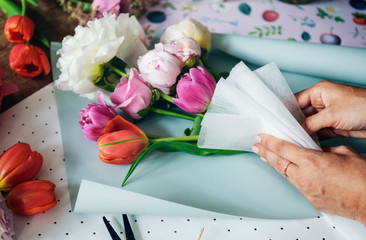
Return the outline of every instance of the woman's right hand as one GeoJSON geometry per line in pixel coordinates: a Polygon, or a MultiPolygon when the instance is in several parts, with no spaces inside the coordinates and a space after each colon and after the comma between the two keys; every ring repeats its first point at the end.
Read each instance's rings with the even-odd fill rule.
{"type": "Polygon", "coordinates": [[[303,125],[304,129],[311,135],[316,133],[322,138],[327,138],[339,136],[358,138],[366,138],[366,89],[358,87],[336,83],[324,80],[311,87],[296,94],[296,98],[301,108],[307,117],[303,125]]]}

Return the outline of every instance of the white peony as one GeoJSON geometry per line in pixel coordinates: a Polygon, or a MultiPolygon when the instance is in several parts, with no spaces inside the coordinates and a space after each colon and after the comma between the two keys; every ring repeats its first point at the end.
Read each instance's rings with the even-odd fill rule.
{"type": "Polygon", "coordinates": [[[99,74],[99,65],[108,62],[115,56],[121,59],[130,65],[136,67],[138,57],[147,53],[147,48],[145,44],[141,39],[145,34],[140,24],[134,16],[131,17],[127,14],[120,14],[117,19],[113,14],[105,14],[103,18],[98,19],[88,22],[86,27],[78,26],[75,29],[75,35],[65,37],[62,42],[62,48],[57,52],[60,56],[56,66],[60,69],[61,73],[59,77],[55,82],[55,86],[62,90],[69,90],[87,97],[96,99],[98,89],[92,82],[98,78],[99,74]]]}
{"type": "Polygon", "coordinates": [[[160,38],[160,42],[164,44],[172,42],[180,39],[185,37],[188,38],[192,38],[196,40],[200,46],[210,52],[211,44],[211,36],[209,31],[207,27],[203,25],[199,22],[191,18],[185,18],[180,22],[176,24],[169,26],[160,38]]]}
{"type": "Polygon", "coordinates": [[[171,42],[163,45],[164,50],[174,55],[180,59],[184,65],[190,58],[195,57],[199,57],[201,54],[201,49],[199,44],[192,38],[182,38],[178,40],[173,42],[171,42]]]}
{"type": "Polygon", "coordinates": [[[146,54],[140,57],[138,61],[138,67],[140,71],[142,79],[152,85],[153,87],[158,89],[167,94],[171,93],[170,92],[170,88],[176,83],[177,79],[176,79],[180,72],[183,65],[179,58],[175,56],[164,50],[164,46],[160,43],[155,45],[155,49],[151,50],[146,54]]]}

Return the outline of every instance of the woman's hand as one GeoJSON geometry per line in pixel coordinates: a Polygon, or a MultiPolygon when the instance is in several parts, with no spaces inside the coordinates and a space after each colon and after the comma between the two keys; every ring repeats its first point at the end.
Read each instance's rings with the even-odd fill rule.
{"type": "Polygon", "coordinates": [[[311,135],[317,132],[320,137],[325,138],[334,137],[338,135],[342,136],[360,138],[366,138],[366,89],[358,87],[335,83],[324,80],[313,86],[296,94],[296,98],[301,108],[307,117],[303,125],[304,129],[311,135]]]}
{"type": "Polygon", "coordinates": [[[286,177],[289,182],[301,191],[304,195],[318,210],[361,221],[366,227],[366,158],[358,154],[350,148],[345,146],[324,148],[324,152],[303,148],[293,144],[266,134],[259,134],[256,139],[258,143],[254,145],[252,150],[277,171],[286,177]]]}

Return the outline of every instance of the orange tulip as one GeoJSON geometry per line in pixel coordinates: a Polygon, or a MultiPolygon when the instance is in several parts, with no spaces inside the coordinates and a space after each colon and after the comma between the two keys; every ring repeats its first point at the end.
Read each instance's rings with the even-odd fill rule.
{"type": "Polygon", "coordinates": [[[4,30],[6,38],[12,43],[23,43],[27,42],[32,38],[35,28],[34,22],[28,17],[26,16],[16,15],[12,15],[14,16],[9,17],[6,22],[5,25],[4,30]]]}
{"type": "Polygon", "coordinates": [[[31,180],[36,176],[40,169],[43,163],[42,155],[35,151],[32,151],[28,143],[17,143],[11,147],[5,152],[0,156],[0,191],[8,191],[16,185],[21,182],[31,180]]]}
{"type": "Polygon", "coordinates": [[[99,148],[100,153],[99,157],[103,162],[113,164],[127,164],[133,162],[138,155],[145,150],[146,150],[149,144],[149,140],[143,131],[133,124],[127,121],[120,116],[116,116],[116,117],[109,121],[104,130],[104,134],[98,140],[97,144],[99,148]]]}
{"type": "Polygon", "coordinates": [[[9,209],[14,213],[20,215],[34,215],[48,210],[54,207],[57,202],[55,194],[55,184],[49,181],[45,180],[32,180],[30,181],[23,182],[17,185],[11,190],[6,198],[6,202],[9,209]]]}
{"type": "Polygon", "coordinates": [[[20,76],[24,78],[32,78],[37,76],[43,73],[46,75],[50,72],[50,66],[49,61],[46,55],[42,49],[38,47],[32,45],[20,44],[16,44],[11,51],[9,58],[10,67],[20,76]]]}

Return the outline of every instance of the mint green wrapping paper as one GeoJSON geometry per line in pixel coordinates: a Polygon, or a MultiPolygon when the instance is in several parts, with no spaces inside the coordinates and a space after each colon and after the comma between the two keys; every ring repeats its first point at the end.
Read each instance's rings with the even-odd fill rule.
{"type": "Polygon", "coordinates": [[[278,67],[283,71],[292,72],[317,77],[323,79],[334,80],[353,84],[362,85],[366,85],[366,48],[361,48],[322,44],[298,42],[263,38],[258,38],[245,36],[225,34],[212,34],[212,45],[230,55],[259,66],[265,65],[271,62],[275,62],[278,67]]]}

